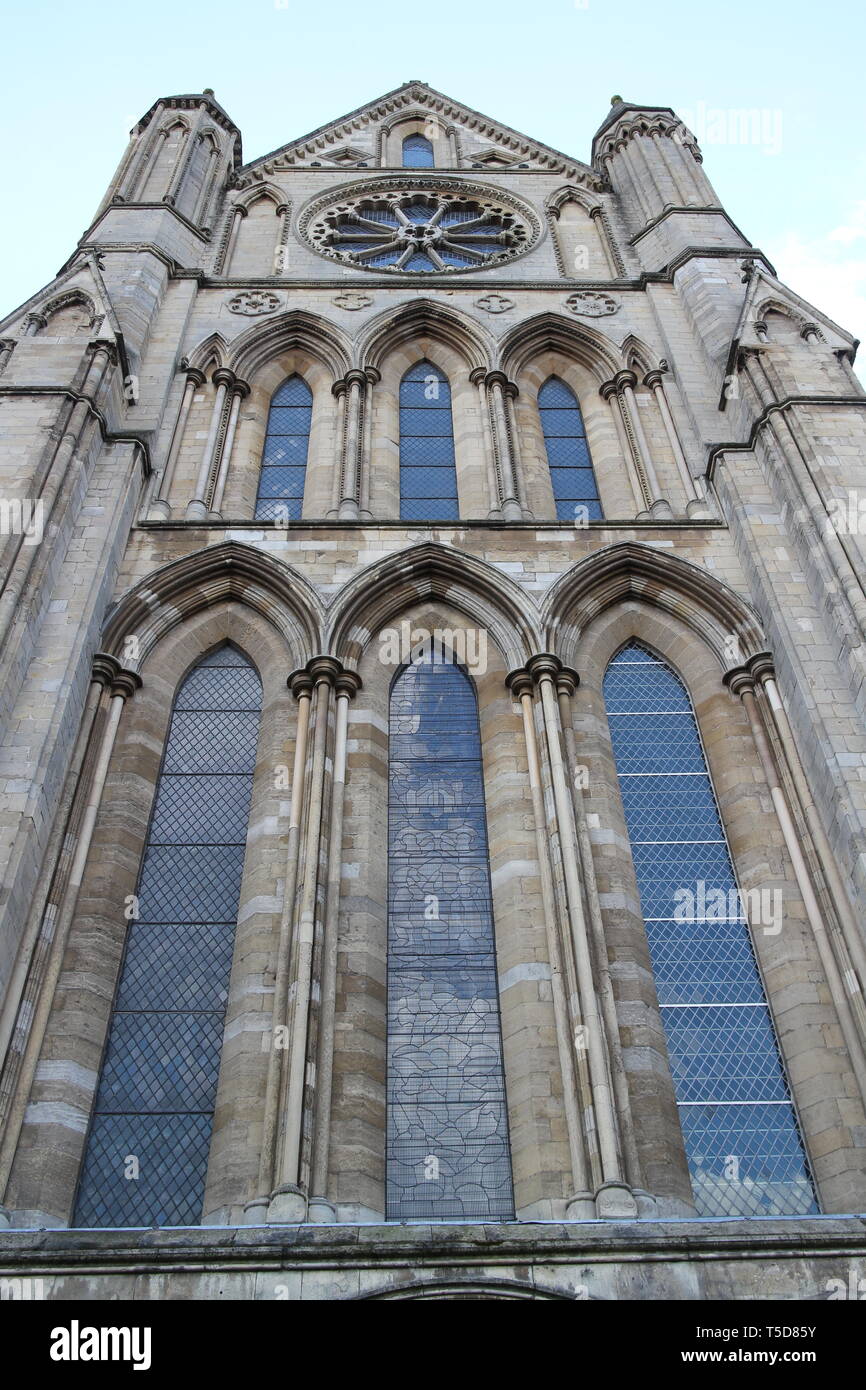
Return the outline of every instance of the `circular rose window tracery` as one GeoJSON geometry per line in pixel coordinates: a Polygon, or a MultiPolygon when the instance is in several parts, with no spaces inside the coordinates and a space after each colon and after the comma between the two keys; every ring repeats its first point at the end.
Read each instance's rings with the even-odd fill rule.
{"type": "Polygon", "coordinates": [[[327,256],[369,270],[403,273],[438,273],[482,269],[511,259],[532,244],[536,230],[526,216],[479,188],[460,192],[413,187],[401,191],[371,192],[312,211],[303,228],[314,249],[327,256]]]}

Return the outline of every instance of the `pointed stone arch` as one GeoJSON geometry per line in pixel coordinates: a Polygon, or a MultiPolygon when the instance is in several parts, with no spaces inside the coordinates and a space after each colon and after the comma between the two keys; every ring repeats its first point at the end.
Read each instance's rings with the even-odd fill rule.
{"type": "Polygon", "coordinates": [[[545,208],[557,214],[561,212],[562,208],[569,202],[578,203],[588,213],[603,206],[600,198],[587,188],[573,185],[564,185],[552,192],[545,201],[545,208]]]}
{"type": "Polygon", "coordinates": [[[548,590],[540,611],[546,647],[568,664],[581,634],[592,620],[609,607],[636,598],[679,619],[698,634],[715,654],[723,670],[732,669],[768,646],[756,611],[729,586],[691,562],[636,542],[624,542],[587,557],[564,573],[548,590]]]}
{"type": "Polygon", "coordinates": [[[228,364],[242,379],[250,380],[273,359],[295,348],[301,349],[324,364],[335,381],[341,379],[349,369],[351,362],[351,349],[344,333],[319,315],[305,310],[297,309],[269,318],[266,323],[253,325],[232,342],[228,364]]]}
{"type": "Polygon", "coordinates": [[[629,333],[623,341],[620,349],[623,369],[634,371],[639,378],[645,376],[649,371],[660,369],[660,360],[655,353],[643,340],[633,333],[629,333]]]}
{"type": "Polygon", "coordinates": [[[516,379],[533,357],[543,352],[553,350],[573,358],[591,372],[600,385],[614,375],[621,367],[620,353],[611,340],[597,330],[554,313],[547,312],[535,316],[518,325],[506,335],[500,346],[498,355],[501,368],[511,379],[516,379]]]}
{"type": "Polygon", "coordinates": [[[193,368],[205,372],[225,366],[228,359],[228,346],[224,337],[218,332],[213,332],[199,342],[183,360],[181,365],[184,369],[193,368]]]}
{"type": "Polygon", "coordinates": [[[465,363],[467,370],[478,368],[491,369],[494,352],[491,338],[479,325],[455,309],[422,299],[394,311],[388,310],[377,317],[368,325],[357,346],[357,364],[380,370],[384,361],[395,348],[413,340],[426,338],[441,342],[465,363]]]}
{"type": "Polygon", "coordinates": [[[103,633],[102,644],[104,652],[118,656],[129,669],[138,669],[155,645],[168,632],[202,610],[231,601],[250,607],[279,632],[289,650],[291,665],[298,668],[320,650],[324,612],[318,596],[303,576],[265,553],[237,542],[226,542],[165,565],[129,589],[110,611],[103,633]],[[137,638],[131,655],[127,638],[137,638]]]}
{"type": "Polygon", "coordinates": [[[373,637],[383,626],[416,603],[435,597],[465,613],[487,631],[511,670],[522,665],[540,647],[541,629],[533,601],[514,581],[485,562],[436,543],[424,542],[373,564],[354,577],[338,595],[328,616],[328,651],[353,669],[373,637]]]}
{"type": "Polygon", "coordinates": [[[275,212],[287,205],[288,200],[285,192],[272,183],[264,182],[255,184],[251,187],[237,194],[230,205],[229,214],[238,208],[248,212],[251,206],[263,199],[271,201],[274,205],[275,212]]]}

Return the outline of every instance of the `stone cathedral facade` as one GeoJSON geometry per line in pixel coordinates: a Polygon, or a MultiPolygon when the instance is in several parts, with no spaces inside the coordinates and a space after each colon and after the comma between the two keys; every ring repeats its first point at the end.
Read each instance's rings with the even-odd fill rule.
{"type": "Polygon", "coordinates": [[[210,92],[159,99],[140,121],[92,223],[58,276],[0,324],[2,898],[0,902],[0,1278],[44,1283],[46,1298],[824,1298],[866,1268],[866,789],[866,570],[860,500],[866,487],[866,396],[852,369],[856,340],[786,286],[718,202],[694,138],[670,109],[615,100],[581,163],[414,81],[319,130],[245,163],[239,130],[210,92]]]}

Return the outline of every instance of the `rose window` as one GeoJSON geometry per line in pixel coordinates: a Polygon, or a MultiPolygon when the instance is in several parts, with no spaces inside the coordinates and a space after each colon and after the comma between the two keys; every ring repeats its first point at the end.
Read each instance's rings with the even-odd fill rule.
{"type": "Polygon", "coordinates": [[[495,201],[487,201],[453,193],[410,190],[405,192],[363,197],[332,206],[311,220],[307,233],[315,249],[332,258],[373,270],[424,273],[474,270],[501,263],[528,247],[532,239],[528,219],[495,201]]]}

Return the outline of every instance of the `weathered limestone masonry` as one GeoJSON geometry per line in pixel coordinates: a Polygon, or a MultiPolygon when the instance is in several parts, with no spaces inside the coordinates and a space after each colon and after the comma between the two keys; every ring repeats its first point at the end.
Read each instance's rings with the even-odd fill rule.
{"type": "MultiPolygon", "coordinates": [[[[822,1298],[866,1266],[866,640],[866,394],[851,370],[857,342],[784,284],[719,204],[694,139],[671,110],[615,100],[584,165],[413,81],[330,125],[244,164],[240,132],[210,92],[159,99],[138,124],[92,224],[55,280],[0,324],[0,871],[0,1279],[41,1279],[48,1298],[822,1298]],[[514,1218],[394,1220],[388,980],[395,914],[386,829],[394,800],[392,680],[382,634],[444,631],[465,661],[477,706],[514,1218]],[[122,1001],[156,796],[173,767],[164,756],[180,687],[202,659],[228,650],[255,667],[261,686],[249,817],[194,1218],[114,1219],[112,1169],[102,1169],[103,1230],[84,1229],[78,1216],[124,1021],[137,1008],[122,1001]],[[632,844],[604,687],[611,661],[632,642],[664,662],[688,691],[742,899],[782,904],[778,922],[749,909],[747,926],[778,1050],[811,1205],[707,1208],[709,1164],[688,1138],[683,1062],[674,1058],[640,852],[632,844]],[[455,501],[427,514],[406,488],[439,486],[446,468],[409,468],[406,375],[421,362],[449,392],[455,501]],[[599,503],[573,503],[550,430],[581,417],[599,503]],[[580,411],[541,408],[551,378],[580,411]],[[302,434],[305,457],[264,485],[302,434]],[[302,392],[288,407],[270,403],[285,382],[302,392]]],[[[737,1177],[755,1156],[733,1152],[714,1189],[746,1202],[765,1177],[737,1177]]],[[[202,1060],[162,1045],[166,1093],[202,1060]]],[[[153,1211],[172,1210],[167,1169],[153,1211]]],[[[153,1018],[174,1018],[170,982],[153,1018]]],[[[154,1113],[208,1109],[164,1100],[154,1113]]]]}

